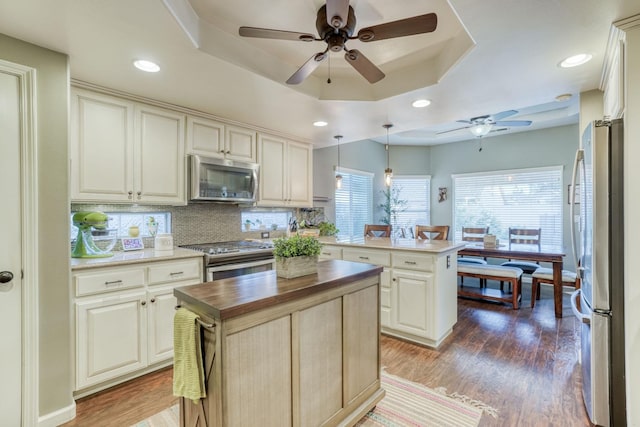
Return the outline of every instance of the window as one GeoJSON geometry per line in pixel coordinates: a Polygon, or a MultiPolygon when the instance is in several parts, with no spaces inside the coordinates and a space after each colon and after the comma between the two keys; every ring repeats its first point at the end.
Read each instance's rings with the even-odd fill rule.
{"type": "Polygon", "coordinates": [[[541,244],[562,246],[563,232],[563,217],[562,166],[482,173],[453,175],[454,207],[454,240],[461,241],[461,227],[480,227],[489,226],[489,232],[502,241],[508,241],[508,227],[531,228],[541,228],[541,244]]]}
{"type": "MultiPolygon", "coordinates": [[[[393,196],[397,195],[397,199],[408,201],[405,205],[398,210],[397,217],[397,225],[400,227],[409,227],[413,230],[416,224],[425,225],[430,225],[430,176],[397,176],[393,179],[391,188],[393,196]]],[[[396,225],[392,220],[392,225],[396,225]]]]}
{"type": "MultiPolygon", "coordinates": [[[[152,217],[158,225],[156,233],[171,233],[171,214],[168,212],[146,212],[142,213],[122,212],[104,212],[108,217],[108,222],[107,229],[116,229],[118,237],[127,237],[129,234],[129,228],[133,226],[138,226],[140,237],[153,237],[148,228],[149,221],[152,217]]],[[[70,217],[71,227],[71,241],[75,240],[79,229],[73,225],[73,216],[76,212],[72,212],[70,217]]]]}
{"type": "Polygon", "coordinates": [[[291,211],[252,210],[250,211],[243,211],[241,215],[242,231],[271,230],[287,230],[288,226],[289,220],[292,215],[291,211]]]}
{"type": "Polygon", "coordinates": [[[335,225],[339,230],[338,237],[344,238],[359,237],[363,237],[365,223],[372,223],[372,210],[373,174],[365,172],[341,168],[338,170],[343,177],[341,189],[335,189],[335,225]]]}

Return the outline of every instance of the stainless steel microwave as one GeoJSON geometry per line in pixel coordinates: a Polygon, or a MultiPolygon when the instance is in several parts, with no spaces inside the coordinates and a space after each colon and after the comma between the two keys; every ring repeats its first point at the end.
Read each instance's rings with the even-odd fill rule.
{"type": "Polygon", "coordinates": [[[232,202],[239,203],[251,203],[256,201],[258,190],[258,181],[259,165],[254,163],[246,163],[222,159],[208,158],[192,154],[190,161],[190,200],[197,201],[232,202]]]}

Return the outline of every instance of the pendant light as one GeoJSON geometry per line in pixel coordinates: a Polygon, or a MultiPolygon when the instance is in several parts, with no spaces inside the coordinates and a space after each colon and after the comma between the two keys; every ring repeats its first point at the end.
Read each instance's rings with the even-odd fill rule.
{"type": "Polygon", "coordinates": [[[336,189],[340,189],[342,185],[342,175],[340,175],[340,139],[344,136],[340,135],[335,135],[334,137],[337,141],[337,163],[335,179],[335,185],[336,189]]]}
{"type": "Polygon", "coordinates": [[[386,130],[387,135],[386,136],[386,142],[385,149],[387,153],[387,166],[385,170],[384,177],[384,181],[386,186],[389,187],[391,186],[393,173],[392,174],[392,170],[389,165],[389,129],[394,126],[392,125],[394,124],[384,124],[383,126],[386,130]]]}

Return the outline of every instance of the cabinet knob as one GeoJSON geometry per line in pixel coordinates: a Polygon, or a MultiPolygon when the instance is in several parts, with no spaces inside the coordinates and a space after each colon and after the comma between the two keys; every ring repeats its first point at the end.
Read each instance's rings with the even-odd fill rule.
{"type": "Polygon", "coordinates": [[[132,195],[133,193],[132,191],[128,191],[128,199],[132,199],[132,195]]]}
{"type": "Polygon", "coordinates": [[[230,150],[229,150],[224,153],[226,154],[230,154],[230,150]]]}
{"type": "Polygon", "coordinates": [[[153,297],[150,301],[151,303],[155,303],[156,299],[154,298],[153,297]]]}
{"type": "Polygon", "coordinates": [[[0,272],[0,283],[8,283],[12,281],[14,277],[13,273],[9,271],[4,271],[0,272]]]}
{"type": "Polygon", "coordinates": [[[146,305],[146,301],[141,301],[141,305],[144,306],[146,305]]]}
{"type": "Polygon", "coordinates": [[[138,200],[142,199],[141,198],[141,191],[139,191],[136,193],[137,195],[138,200]]]}
{"type": "Polygon", "coordinates": [[[391,279],[394,281],[396,281],[396,278],[391,279]]]}

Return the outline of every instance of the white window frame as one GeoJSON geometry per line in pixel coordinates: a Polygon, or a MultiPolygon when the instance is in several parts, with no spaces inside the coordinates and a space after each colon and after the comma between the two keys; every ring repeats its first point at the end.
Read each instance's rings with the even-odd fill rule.
{"type": "MultiPolygon", "coordinates": [[[[400,227],[412,227],[415,231],[415,225],[425,225],[431,225],[431,175],[398,175],[393,177],[392,183],[392,187],[397,184],[402,187],[402,180],[414,179],[415,180],[419,179],[426,180],[428,185],[426,203],[427,203],[424,221],[420,221],[416,220],[413,224],[399,224],[400,227]]],[[[415,211],[411,209],[411,200],[408,200],[407,210],[412,212],[415,211]]],[[[405,236],[410,238],[410,235],[405,236]]],[[[417,210],[414,212],[418,212],[417,210]]]]}

